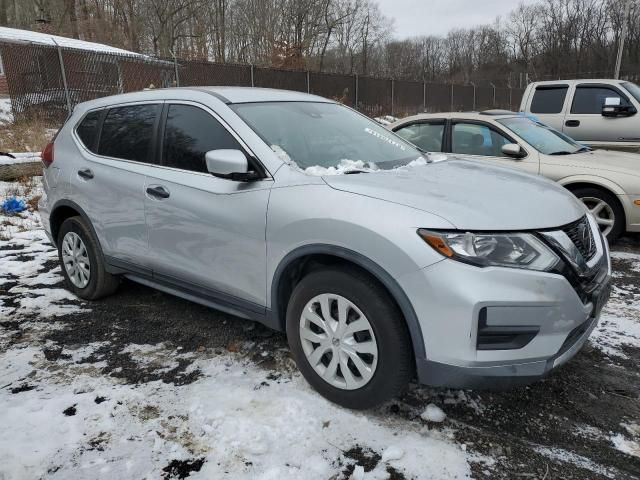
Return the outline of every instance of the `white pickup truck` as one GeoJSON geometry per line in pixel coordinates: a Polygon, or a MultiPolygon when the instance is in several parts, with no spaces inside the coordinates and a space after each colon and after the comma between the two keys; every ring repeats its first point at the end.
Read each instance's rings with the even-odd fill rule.
{"type": "Polygon", "coordinates": [[[535,116],[543,123],[563,132],[578,142],[597,148],[612,148],[640,152],[640,87],[633,83],[620,80],[559,80],[555,81],[536,82],[529,84],[523,95],[520,111],[535,116]]]}

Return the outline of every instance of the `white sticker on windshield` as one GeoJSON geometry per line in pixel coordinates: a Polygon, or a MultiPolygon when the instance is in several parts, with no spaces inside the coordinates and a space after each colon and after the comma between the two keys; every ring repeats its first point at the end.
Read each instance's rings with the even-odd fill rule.
{"type": "Polygon", "coordinates": [[[620,97],[607,97],[605,100],[605,106],[618,106],[621,104],[621,100],[620,97]]]}
{"type": "Polygon", "coordinates": [[[404,151],[406,150],[406,147],[401,144],[393,139],[385,136],[375,131],[370,128],[366,127],[364,131],[383,141],[389,144],[397,147],[404,151]]]}

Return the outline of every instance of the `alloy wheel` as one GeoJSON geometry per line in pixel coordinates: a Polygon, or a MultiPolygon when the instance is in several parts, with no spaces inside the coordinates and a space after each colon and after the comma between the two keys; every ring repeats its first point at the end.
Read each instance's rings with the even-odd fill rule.
{"type": "Polygon", "coordinates": [[[603,235],[607,236],[615,226],[615,215],[611,206],[605,201],[599,198],[593,197],[582,197],[580,199],[595,218],[603,235]]]}
{"type": "Polygon", "coordinates": [[[70,231],[64,237],[62,243],[62,257],[65,270],[70,280],[75,287],[82,289],[86,287],[89,282],[91,271],[90,262],[85,244],[81,238],[77,233],[70,231]]]}
{"type": "Polygon", "coordinates": [[[353,390],[363,387],[372,379],[376,369],[378,358],[378,348],[372,326],[364,314],[353,302],[337,294],[321,294],[311,299],[306,305],[300,317],[299,332],[303,350],[307,360],[316,373],[333,387],[346,390],[353,390]]]}

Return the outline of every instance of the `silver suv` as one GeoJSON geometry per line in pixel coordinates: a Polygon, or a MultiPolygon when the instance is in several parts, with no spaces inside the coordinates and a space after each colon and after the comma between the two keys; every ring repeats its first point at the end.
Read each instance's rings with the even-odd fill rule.
{"type": "Polygon", "coordinates": [[[508,168],[482,166],[460,159],[435,162],[403,139],[356,112],[331,100],[295,92],[227,87],[154,90],[99,99],[79,105],[43,154],[45,194],[39,204],[43,225],[58,250],[68,288],[82,299],[94,300],[115,292],[121,276],[286,332],[296,364],[310,384],[329,400],[351,408],[368,408],[399,394],[413,376],[425,384],[455,387],[501,387],[531,382],[570,359],[586,341],[608,296],[610,273],[608,247],[591,215],[569,192],[552,182],[508,168]]]}

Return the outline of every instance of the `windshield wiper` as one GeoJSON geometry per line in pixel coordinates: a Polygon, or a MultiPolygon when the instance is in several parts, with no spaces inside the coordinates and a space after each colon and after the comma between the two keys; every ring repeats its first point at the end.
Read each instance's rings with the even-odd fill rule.
{"type": "Polygon", "coordinates": [[[580,153],[592,151],[591,147],[583,146],[573,153],[580,153]]]}
{"type": "Polygon", "coordinates": [[[548,155],[552,155],[557,156],[562,155],[570,155],[577,152],[561,151],[556,151],[558,152],[553,152],[548,155]]]}
{"type": "Polygon", "coordinates": [[[364,173],[369,173],[369,171],[367,170],[351,169],[353,170],[347,170],[342,173],[345,175],[357,174],[364,173]]]}

